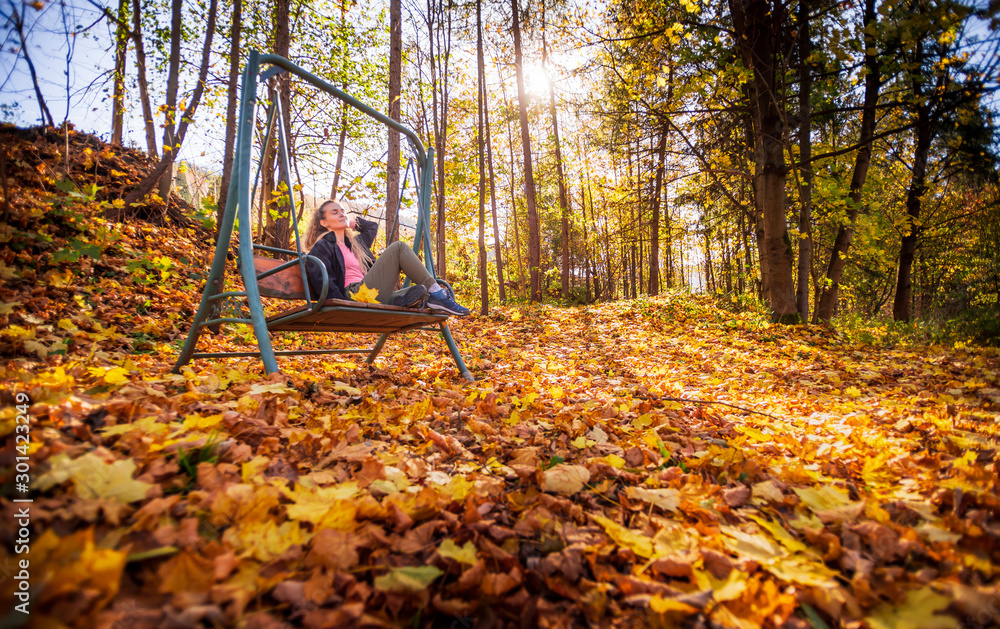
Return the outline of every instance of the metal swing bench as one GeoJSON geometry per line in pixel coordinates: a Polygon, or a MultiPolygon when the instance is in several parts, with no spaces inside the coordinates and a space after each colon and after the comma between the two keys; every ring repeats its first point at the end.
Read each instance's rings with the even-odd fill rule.
{"type": "MultiPolygon", "coordinates": [[[[291,251],[252,243],[251,215],[252,195],[250,183],[252,137],[257,85],[278,74],[286,72],[341,100],[405,136],[408,140],[416,162],[414,173],[418,210],[413,249],[417,253],[423,247],[425,268],[434,276],[430,239],[430,195],[433,178],[433,147],[426,149],[413,131],[280,56],[251,51],[243,75],[234,167],[213,261],[201,300],[182,351],[173,369],[174,374],[195,358],[260,357],[268,374],[280,371],[275,356],[367,353],[366,363],[371,364],[380,352],[389,335],[407,330],[420,329],[442,333],[460,374],[469,381],[474,380],[464,362],[447,323],[448,315],[440,312],[327,298],[329,280],[325,265],[302,251],[293,194],[289,196],[296,249],[291,251]],[[279,331],[381,334],[374,345],[366,348],[274,351],[269,333],[279,331]],[[243,323],[253,326],[259,352],[229,352],[197,353],[195,349],[202,329],[220,323],[243,323]],[[239,229],[238,266],[245,288],[241,291],[221,291],[218,287],[221,282],[237,216],[239,229]],[[304,304],[266,317],[261,296],[304,300],[304,304]],[[323,271],[323,287],[316,299],[312,298],[306,272],[306,264],[316,264],[323,271]],[[215,316],[228,300],[234,300],[239,317],[215,316]],[[254,255],[255,250],[294,256],[294,260],[284,261],[254,255]],[[241,304],[249,308],[249,317],[245,316],[241,304]]],[[[276,101],[268,111],[267,139],[277,119],[279,154],[284,166],[285,185],[291,190],[287,133],[276,101]]],[[[409,166],[403,180],[404,187],[410,171],[409,166]]]]}

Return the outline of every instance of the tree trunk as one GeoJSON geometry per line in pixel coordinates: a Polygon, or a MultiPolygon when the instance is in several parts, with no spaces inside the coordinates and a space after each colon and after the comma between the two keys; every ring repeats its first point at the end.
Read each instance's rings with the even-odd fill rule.
{"type": "Polygon", "coordinates": [[[484,113],[486,96],[485,91],[485,67],[483,49],[481,12],[481,0],[476,0],[477,55],[477,69],[478,123],[477,136],[479,182],[478,243],[478,259],[481,303],[480,314],[486,316],[489,312],[488,275],[485,239],[485,200],[486,188],[485,132],[484,113]]]}
{"type": "Polygon", "coordinates": [[[827,281],[820,297],[814,320],[829,322],[833,316],[838,296],[840,285],[854,233],[857,216],[861,206],[862,193],[870,163],[875,126],[876,108],[879,95],[880,81],[878,57],[875,49],[876,39],[873,33],[867,33],[876,23],[875,0],[865,0],[864,22],[865,30],[864,44],[866,51],[864,64],[867,71],[865,78],[865,91],[857,152],[848,197],[847,223],[839,225],[826,275],[827,281]]]}
{"type": "Polygon", "coordinates": [[[592,294],[591,287],[591,268],[590,251],[588,239],[588,226],[586,188],[584,186],[583,176],[581,173],[580,189],[583,235],[583,249],[585,272],[585,295],[584,302],[590,304],[592,294]]]}
{"type": "Polygon", "coordinates": [[[794,323],[799,321],[796,305],[792,269],[793,256],[785,216],[785,183],[787,168],[784,158],[783,135],[783,117],[779,100],[776,63],[781,53],[782,35],[784,27],[783,5],[777,0],[748,0],[744,6],[743,0],[729,0],[730,8],[739,49],[745,66],[753,69],[753,79],[749,82],[750,106],[754,118],[755,186],[755,197],[762,214],[763,238],[762,263],[765,259],[772,321],[783,323],[794,323]]]}
{"type": "Polygon", "coordinates": [[[586,303],[591,303],[592,295],[591,290],[592,280],[595,275],[592,271],[593,265],[589,240],[589,225],[596,222],[593,206],[593,197],[590,185],[589,156],[584,151],[580,150],[579,139],[577,145],[578,153],[584,156],[584,171],[580,175],[581,206],[582,212],[583,240],[586,280],[586,303]],[[588,193],[590,197],[590,221],[587,215],[587,197],[588,193]]]}
{"type": "Polygon", "coordinates": [[[711,239],[711,231],[707,226],[704,231],[705,243],[705,279],[706,293],[711,292],[716,292],[716,287],[714,277],[710,237],[711,239]]]}
{"type": "Polygon", "coordinates": [[[811,231],[812,217],[812,190],[813,174],[811,162],[811,70],[808,60],[811,50],[811,44],[809,22],[809,10],[811,3],[807,0],[799,0],[798,36],[800,88],[799,95],[799,125],[798,136],[800,168],[800,201],[796,300],[796,307],[802,322],[809,321],[809,310],[810,274],[812,254],[812,235],[811,231]]]}
{"type": "Polygon", "coordinates": [[[650,222],[650,238],[649,273],[647,293],[654,296],[659,294],[659,253],[660,207],[665,167],[665,155],[667,135],[667,129],[665,125],[661,131],[657,152],[657,165],[652,203],[652,214],[650,222]]]}
{"type": "Polygon", "coordinates": [[[132,16],[136,54],[137,82],[139,87],[141,106],[142,106],[148,154],[154,159],[158,157],[158,151],[156,141],[156,130],[149,93],[146,70],[146,59],[142,37],[140,0],[132,0],[132,16]]]}
{"type": "Polygon", "coordinates": [[[517,291],[519,295],[524,286],[524,275],[522,255],[520,247],[519,224],[517,208],[514,169],[513,135],[511,127],[511,119],[508,109],[508,101],[503,79],[500,83],[501,94],[504,105],[504,119],[508,142],[509,156],[510,189],[512,224],[514,229],[515,247],[515,254],[518,274],[517,291]]]}
{"type": "Polygon", "coordinates": [[[331,199],[337,199],[339,194],[339,187],[342,170],[342,162],[346,146],[346,142],[348,118],[348,106],[346,102],[341,102],[341,121],[337,155],[335,164],[334,179],[331,189],[331,199]]]}
{"type": "MultiPolygon", "coordinates": [[[[930,109],[920,80],[916,78],[912,81],[914,99],[917,104],[917,120],[915,130],[915,144],[911,184],[909,188],[906,203],[907,220],[905,230],[901,242],[895,295],[893,306],[893,318],[897,321],[909,321],[911,316],[912,280],[911,276],[913,263],[920,230],[919,222],[923,195],[926,191],[926,170],[932,134],[931,130],[930,109]]],[[[923,64],[923,43],[917,45],[917,68],[923,64]]]]}
{"type": "Polygon", "coordinates": [[[128,0],[119,0],[117,20],[115,54],[115,65],[113,85],[112,120],[111,143],[115,145],[121,145],[123,132],[125,77],[128,37],[127,23],[128,17],[128,0]]]}
{"type": "MultiPolygon", "coordinates": [[[[177,95],[179,83],[180,45],[182,34],[182,12],[183,0],[171,0],[171,29],[166,98],[164,109],[165,117],[164,132],[162,142],[164,156],[169,153],[175,156],[179,148],[175,132],[175,116],[177,109],[177,95]]],[[[172,166],[166,169],[158,183],[158,192],[160,197],[166,201],[169,196],[173,181],[173,169],[172,166]]],[[[172,162],[177,158],[173,157],[172,162]]]]}
{"type": "Polygon", "coordinates": [[[515,67],[518,90],[519,116],[521,131],[524,166],[524,183],[528,223],[528,244],[530,283],[530,301],[541,302],[540,267],[540,239],[538,215],[536,210],[535,185],[532,168],[531,144],[527,113],[527,98],[524,85],[522,58],[519,7],[517,0],[512,0],[512,21],[515,50],[515,67]]]}
{"type": "MultiPolygon", "coordinates": [[[[570,235],[569,222],[569,206],[564,173],[560,142],[559,128],[553,81],[549,77],[549,109],[552,122],[555,157],[559,192],[561,236],[561,291],[563,300],[568,300],[570,296],[570,272],[569,239],[570,235]]],[[[547,76],[547,46],[545,38],[545,12],[543,3],[542,8],[542,67],[547,76]]]]}
{"type": "MultiPolygon", "coordinates": [[[[399,239],[398,231],[397,212],[400,206],[400,132],[390,128],[388,132],[388,149],[386,183],[387,187],[385,219],[386,223],[386,246],[399,239]]],[[[398,122],[401,118],[401,69],[402,63],[401,0],[390,0],[390,46],[389,69],[389,118],[398,122]]]]}
{"type": "Polygon", "coordinates": [[[430,48],[429,55],[430,59],[434,139],[437,174],[436,189],[436,272],[441,277],[446,277],[446,227],[445,186],[445,153],[447,137],[447,126],[449,102],[449,68],[451,44],[451,6],[445,7],[443,0],[439,0],[436,7],[432,0],[427,0],[427,19],[430,48]],[[434,51],[435,41],[438,45],[438,49],[443,67],[438,68],[438,58],[434,51]],[[448,21],[446,29],[436,22],[435,16],[448,21]],[[443,41],[439,40],[443,36],[443,41]]]}
{"type": "Polygon", "coordinates": [[[234,0],[231,24],[231,38],[228,95],[227,100],[227,111],[223,167],[217,206],[217,226],[221,225],[222,219],[228,199],[229,186],[233,168],[237,119],[237,111],[240,68],[240,48],[242,20],[242,0],[234,0]]]}
{"type": "Polygon", "coordinates": [[[507,301],[501,243],[498,225],[495,177],[489,111],[489,102],[486,96],[486,85],[484,80],[482,89],[484,96],[483,102],[487,161],[489,176],[491,207],[497,275],[498,279],[498,290],[500,302],[504,303],[507,301]]]}
{"type": "MultiPolygon", "coordinates": [[[[288,249],[291,233],[291,207],[290,200],[293,195],[291,173],[286,171],[286,165],[290,166],[294,150],[291,135],[291,106],[290,77],[286,75],[276,77],[277,96],[281,107],[281,118],[284,129],[276,128],[277,132],[281,134],[281,140],[284,144],[287,159],[277,159],[278,182],[276,189],[281,192],[278,199],[271,240],[275,247],[288,249]]],[[[274,54],[285,58],[289,58],[290,40],[290,0],[275,0],[273,25],[275,29],[274,54]]],[[[276,143],[276,149],[281,145],[276,143]]],[[[276,140],[279,134],[275,134],[276,140]]]]}
{"type": "MultiPolygon", "coordinates": [[[[339,192],[340,180],[342,172],[342,163],[346,145],[348,118],[349,107],[346,102],[341,102],[341,120],[337,156],[334,171],[334,180],[331,188],[330,199],[339,199],[339,192]]],[[[341,29],[346,29],[346,20],[347,0],[342,0],[340,7],[340,23],[341,29]]],[[[341,82],[341,89],[346,92],[347,85],[346,79],[341,82]]]]}

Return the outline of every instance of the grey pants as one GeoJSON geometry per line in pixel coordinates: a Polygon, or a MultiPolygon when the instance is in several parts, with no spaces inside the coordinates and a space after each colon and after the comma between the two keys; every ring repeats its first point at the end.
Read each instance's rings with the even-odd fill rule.
{"type": "Polygon", "coordinates": [[[386,248],[364,276],[364,283],[367,287],[378,291],[377,301],[381,303],[390,304],[394,294],[393,290],[399,278],[400,272],[404,273],[413,283],[421,284],[429,289],[436,282],[417,256],[407,244],[401,241],[397,241],[386,248]]]}

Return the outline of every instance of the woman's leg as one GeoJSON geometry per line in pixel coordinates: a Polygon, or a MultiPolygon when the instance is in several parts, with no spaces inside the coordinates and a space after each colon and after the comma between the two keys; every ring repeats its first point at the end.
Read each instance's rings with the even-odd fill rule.
{"type": "Polygon", "coordinates": [[[421,284],[428,288],[434,285],[435,281],[418,257],[407,244],[401,241],[397,241],[385,249],[365,275],[364,284],[369,288],[378,290],[378,302],[389,304],[401,270],[414,283],[421,284]]]}

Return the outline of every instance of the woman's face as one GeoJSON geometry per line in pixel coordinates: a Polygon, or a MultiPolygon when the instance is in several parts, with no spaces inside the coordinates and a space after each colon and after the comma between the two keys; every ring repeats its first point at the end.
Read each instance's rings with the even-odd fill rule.
{"type": "Polygon", "coordinates": [[[333,231],[341,231],[348,228],[350,223],[345,211],[339,203],[331,203],[324,206],[323,215],[319,223],[328,230],[333,231]]]}

